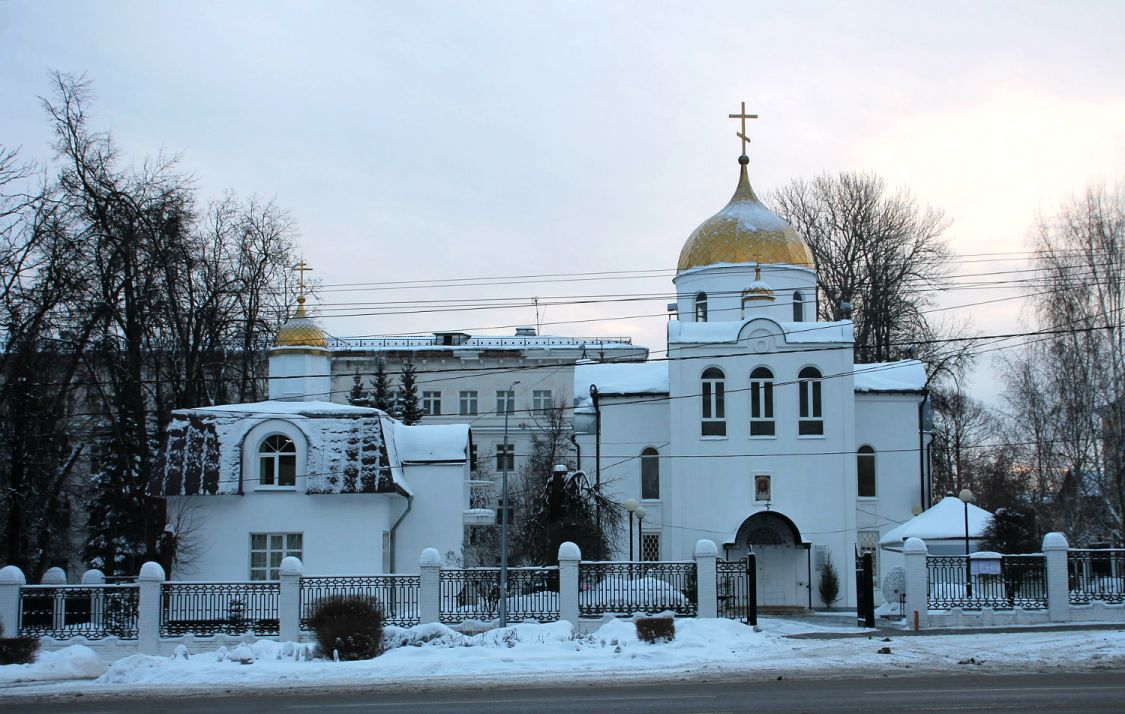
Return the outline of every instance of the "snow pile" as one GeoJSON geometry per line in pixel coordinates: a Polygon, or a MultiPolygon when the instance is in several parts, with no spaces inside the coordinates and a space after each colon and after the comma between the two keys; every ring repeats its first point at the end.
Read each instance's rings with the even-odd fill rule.
{"type": "MultiPolygon", "coordinates": [[[[917,516],[888,532],[879,541],[880,547],[899,549],[908,538],[914,537],[926,540],[936,540],[965,539],[965,504],[956,497],[946,496],[936,504],[917,516]]],[[[992,514],[972,504],[968,504],[968,527],[970,537],[976,539],[981,537],[992,518],[992,514]]]]}
{"type": "Polygon", "coordinates": [[[577,363],[574,368],[573,389],[576,406],[592,406],[589,389],[591,385],[596,385],[600,395],[661,395],[669,393],[668,362],[629,362],[627,363],[577,363]]]}
{"type": "Polygon", "coordinates": [[[106,671],[106,665],[92,648],[84,645],[71,645],[55,651],[40,651],[35,662],[28,664],[17,664],[0,666],[0,684],[6,685],[24,682],[47,681],[94,678],[106,671]]]}

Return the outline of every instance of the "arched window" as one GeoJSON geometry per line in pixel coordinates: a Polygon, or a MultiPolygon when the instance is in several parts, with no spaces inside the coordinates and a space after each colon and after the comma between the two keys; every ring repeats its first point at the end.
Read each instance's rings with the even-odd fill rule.
{"type": "Polygon", "coordinates": [[[799,399],[799,435],[822,435],[824,431],[823,419],[821,374],[819,370],[813,367],[805,367],[799,373],[798,377],[799,399]]]}
{"type": "Polygon", "coordinates": [[[659,453],[655,448],[647,447],[641,453],[641,499],[660,499],[659,471],[659,453]]]}
{"type": "Polygon", "coordinates": [[[858,496],[862,498],[873,498],[877,496],[876,483],[876,475],[875,452],[871,446],[863,445],[857,451],[857,464],[858,496]]]}
{"type": "Polygon", "coordinates": [[[259,448],[259,485],[266,486],[296,486],[296,446],[290,438],[281,434],[274,434],[264,439],[259,448]]]}
{"type": "Polygon", "coordinates": [[[773,396],[773,374],[768,368],[758,367],[750,373],[750,399],[751,403],[750,430],[750,436],[775,436],[775,430],[773,396]]]}
{"type": "Polygon", "coordinates": [[[701,432],[702,436],[726,436],[725,410],[724,397],[725,388],[724,383],[724,374],[719,368],[711,367],[703,372],[701,381],[702,413],[701,432]]]}
{"type": "Polygon", "coordinates": [[[804,310],[803,299],[800,291],[795,291],[793,294],[793,322],[804,322],[804,310]]]}
{"type": "Polygon", "coordinates": [[[707,299],[706,293],[700,292],[695,297],[695,322],[706,322],[708,310],[707,299]]]}

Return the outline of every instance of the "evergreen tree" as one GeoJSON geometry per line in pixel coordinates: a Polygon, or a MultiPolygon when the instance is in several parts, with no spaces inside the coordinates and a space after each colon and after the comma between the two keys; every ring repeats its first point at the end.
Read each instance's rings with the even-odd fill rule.
{"type": "Polygon", "coordinates": [[[384,360],[379,359],[376,364],[376,368],[372,383],[372,387],[369,392],[371,400],[371,406],[391,414],[395,411],[395,397],[391,382],[386,372],[384,360]]]}
{"type": "Polygon", "coordinates": [[[353,379],[353,384],[348,395],[348,403],[354,406],[367,407],[371,407],[373,402],[372,395],[368,390],[364,388],[359,372],[356,369],[353,379]]]}
{"type": "Polygon", "coordinates": [[[396,397],[396,408],[397,416],[404,424],[411,425],[419,423],[422,419],[423,415],[419,397],[416,379],[416,369],[411,361],[405,361],[400,377],[400,385],[396,397]]]}
{"type": "Polygon", "coordinates": [[[818,588],[818,593],[825,606],[831,608],[839,599],[839,592],[840,586],[838,574],[829,553],[826,556],[821,567],[820,578],[818,588]]]}

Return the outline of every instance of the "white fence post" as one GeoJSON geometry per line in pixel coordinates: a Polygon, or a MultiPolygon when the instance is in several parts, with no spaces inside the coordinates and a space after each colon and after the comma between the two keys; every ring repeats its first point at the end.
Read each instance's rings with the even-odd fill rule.
{"type": "Polygon", "coordinates": [[[281,560],[279,573],[280,587],[278,605],[279,627],[279,639],[283,642],[297,642],[300,637],[300,584],[303,573],[303,564],[299,558],[292,556],[287,556],[281,560]]]}
{"type": "Polygon", "coordinates": [[[141,653],[153,655],[159,654],[162,585],[165,580],[165,571],[159,563],[148,561],[143,564],[138,575],[139,598],[138,609],[138,647],[141,653]]]}
{"type": "Polygon", "coordinates": [[[697,596],[697,612],[699,618],[714,618],[718,616],[717,603],[717,546],[713,541],[706,539],[699,539],[695,545],[694,556],[696,562],[697,582],[696,590],[697,596]]]}
{"type": "Polygon", "coordinates": [[[84,585],[104,585],[106,581],[104,573],[98,569],[89,569],[82,574],[81,583],[84,585]]]}
{"type": "Polygon", "coordinates": [[[45,585],[59,586],[67,584],[67,578],[66,573],[61,567],[51,567],[42,574],[40,584],[45,585]]]}
{"type": "Polygon", "coordinates": [[[19,618],[19,596],[21,586],[26,584],[25,575],[19,567],[11,565],[0,568],[0,622],[6,637],[13,638],[18,636],[19,618]]]}
{"type": "Polygon", "coordinates": [[[1062,533],[1052,532],[1046,534],[1043,539],[1042,546],[1046,562],[1047,594],[1049,617],[1051,622],[1065,622],[1070,620],[1068,561],[1069,544],[1062,533]]]}
{"type": "Polygon", "coordinates": [[[916,625],[918,629],[926,629],[928,625],[928,587],[927,558],[928,550],[923,540],[916,538],[908,538],[903,547],[905,566],[905,588],[906,592],[905,613],[908,620],[908,626],[916,625]]]}
{"type": "Polygon", "coordinates": [[[420,581],[419,601],[418,605],[421,624],[436,623],[440,621],[440,579],[441,557],[439,552],[433,548],[427,548],[422,551],[419,559],[420,581]]]}
{"type": "Polygon", "coordinates": [[[578,627],[579,617],[579,564],[581,560],[580,548],[575,543],[567,541],[561,544],[558,552],[559,568],[559,620],[570,622],[574,627],[578,627]]]}

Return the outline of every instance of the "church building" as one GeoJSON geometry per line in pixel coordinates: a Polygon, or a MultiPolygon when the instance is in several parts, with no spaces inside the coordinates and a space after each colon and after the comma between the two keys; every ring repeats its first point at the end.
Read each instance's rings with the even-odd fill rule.
{"type": "Polygon", "coordinates": [[[854,364],[853,323],[817,321],[817,276],[811,250],[794,229],[760,202],[750,184],[744,152],[733,198],[689,236],[680,254],[674,281],[677,297],[667,329],[667,358],[635,364],[579,364],[574,373],[575,416],[584,455],[600,452],[600,464],[586,470],[597,474],[605,493],[620,502],[639,501],[644,519],[632,519],[636,533],[624,538],[621,556],[644,560],[690,560],[695,542],[704,538],[717,542],[722,557],[736,560],[752,550],[756,556],[759,604],[771,608],[824,607],[818,594],[819,574],[830,557],[840,578],[840,605],[855,606],[855,554],[862,551],[877,554],[879,538],[929,503],[926,371],[918,360],[876,364],[854,364]]]}
{"type": "Polygon", "coordinates": [[[295,315],[280,329],[269,357],[269,401],[174,411],[156,491],[167,498],[172,521],[179,513],[191,531],[178,533],[181,554],[188,550],[191,557],[174,565],[172,578],[196,580],[277,580],[282,559],[290,554],[301,558],[307,575],[352,575],[417,571],[417,559],[423,548],[436,547],[442,552],[461,552],[464,515],[469,503],[471,436],[468,424],[407,426],[378,410],[331,402],[331,366],[326,334],[306,314],[302,295],[295,315]]]}

